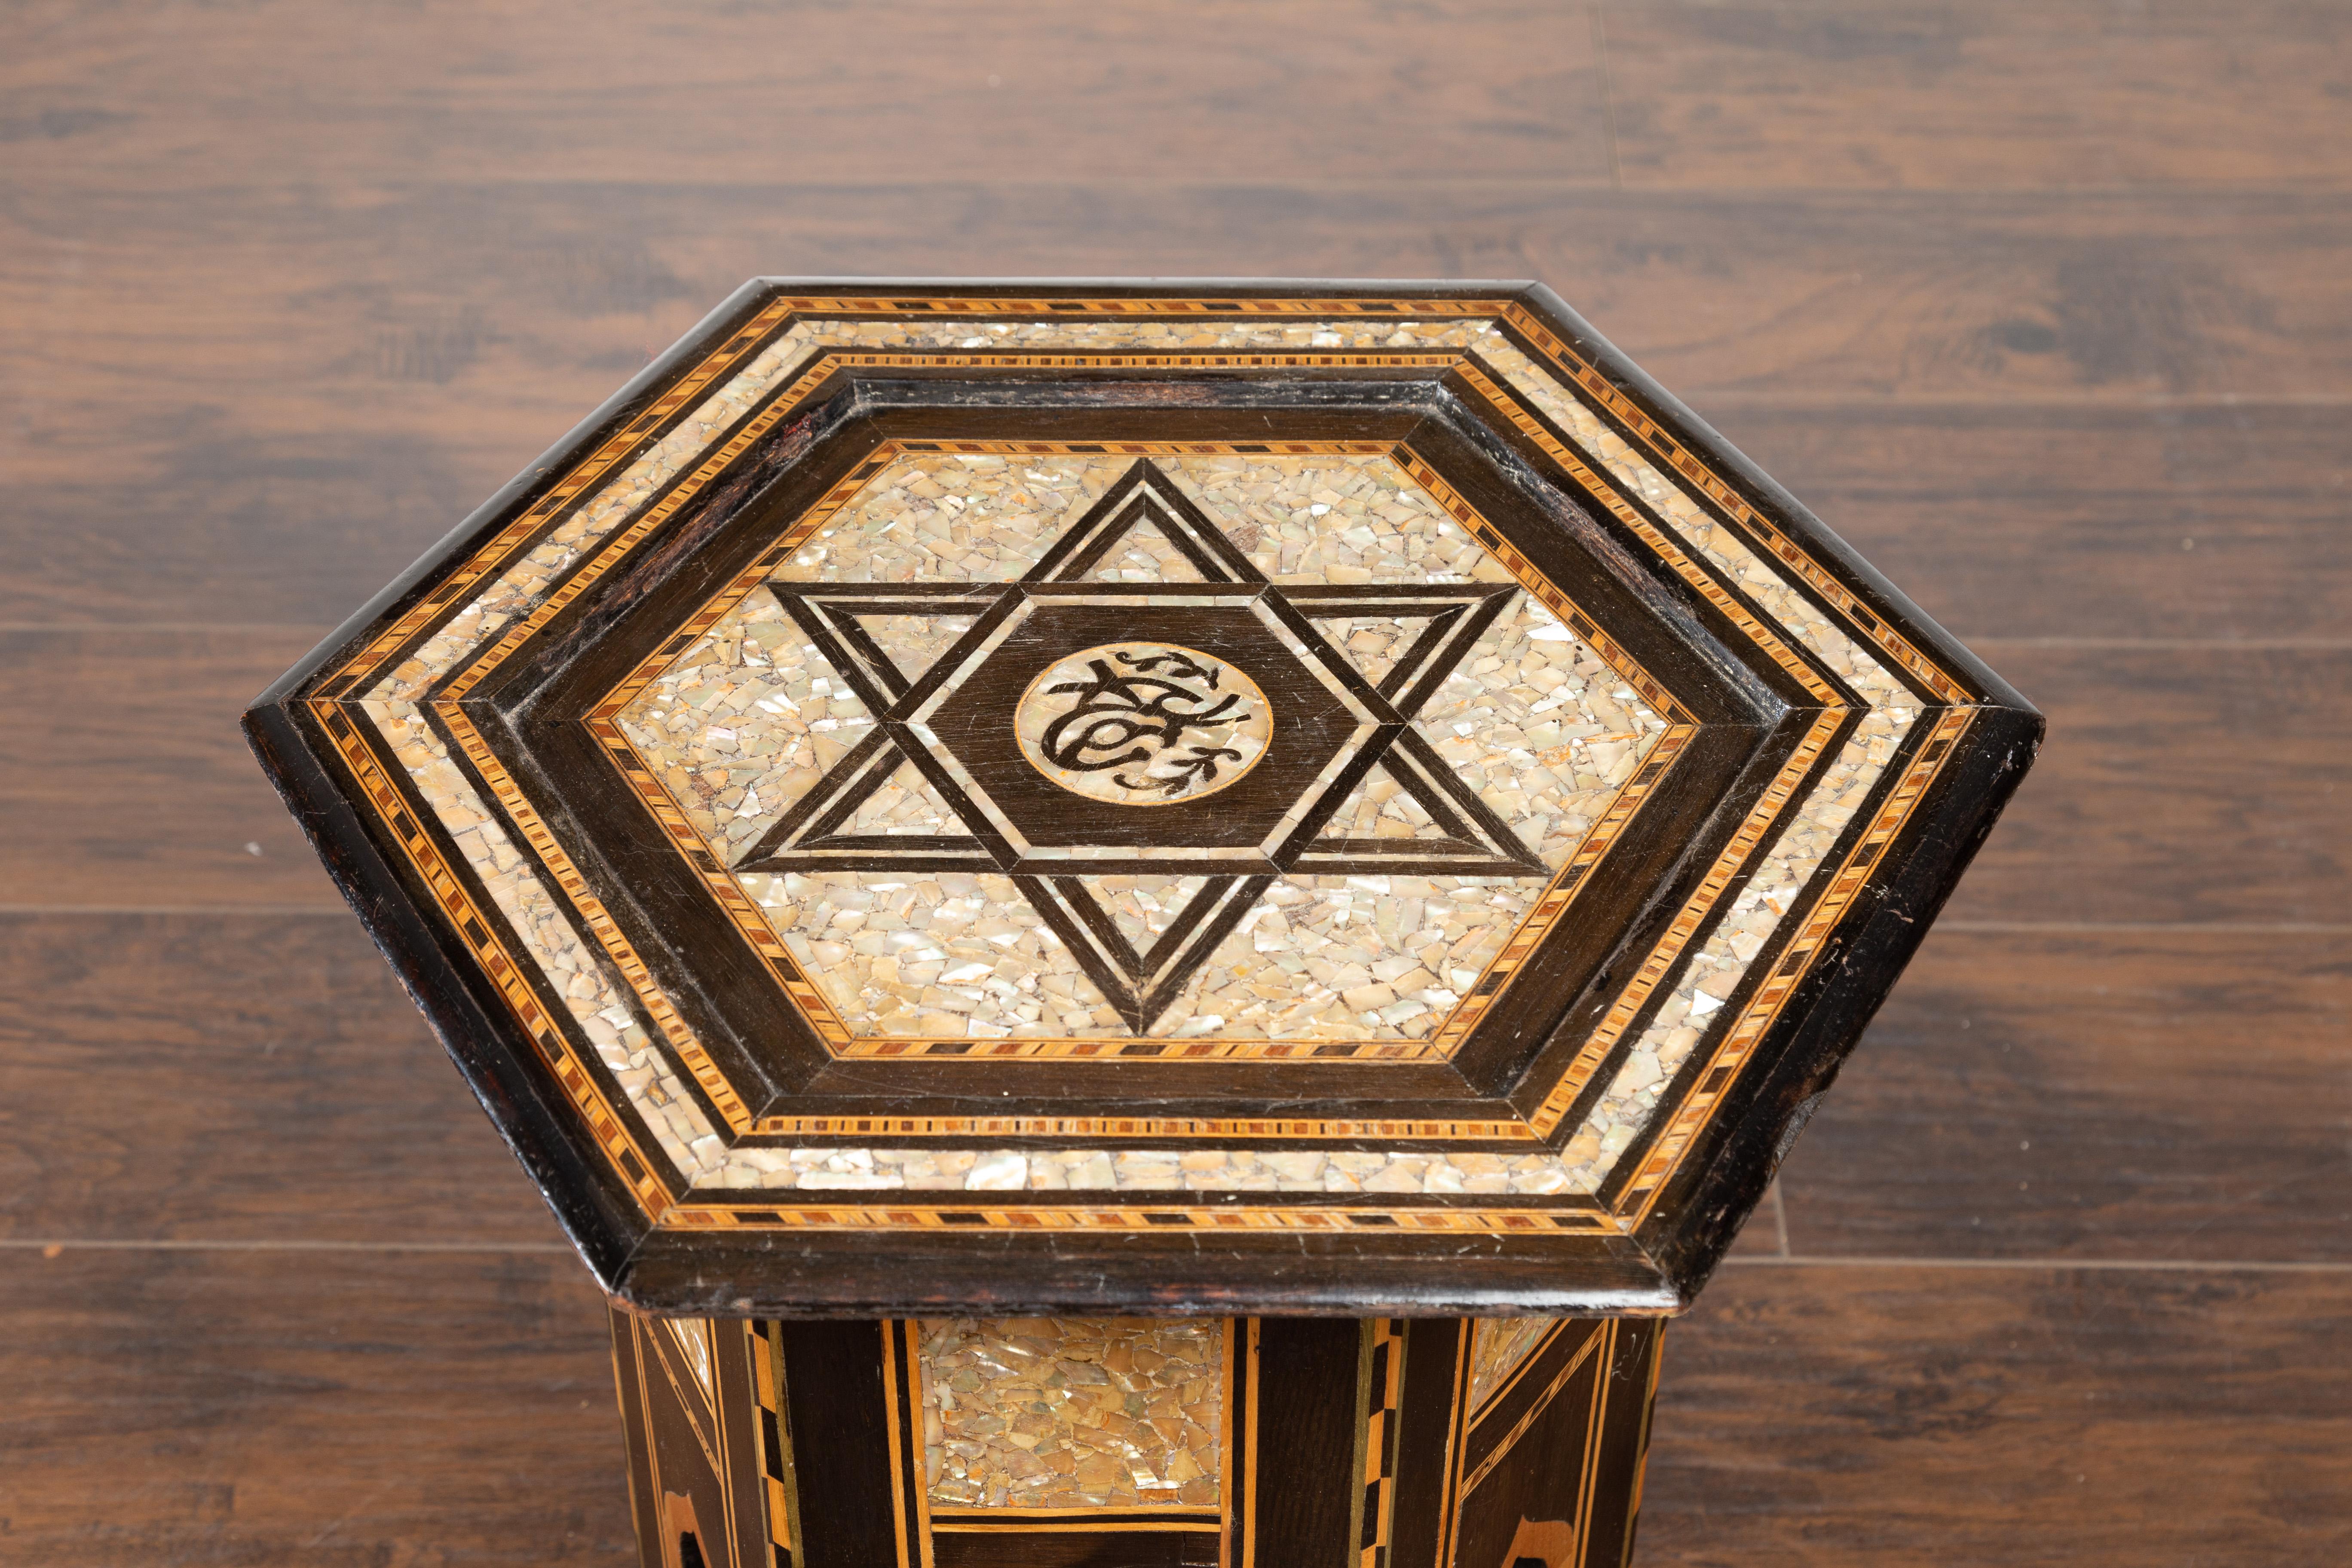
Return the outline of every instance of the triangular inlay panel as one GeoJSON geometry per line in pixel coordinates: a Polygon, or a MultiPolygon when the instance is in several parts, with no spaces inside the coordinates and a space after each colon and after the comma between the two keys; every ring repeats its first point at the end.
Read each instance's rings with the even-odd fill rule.
{"type": "Polygon", "coordinates": [[[1375,766],[1338,808],[1315,840],[1318,847],[1330,840],[1412,839],[1450,841],[1453,836],[1437,824],[1424,805],[1383,767],[1375,766]]]}
{"type": "Polygon", "coordinates": [[[1350,616],[1340,617],[1316,617],[1318,629],[1374,687],[1380,688],[1436,618],[1433,616],[1350,616]]]}
{"type": "Polygon", "coordinates": [[[1097,898],[1122,936],[1139,956],[1149,953],[1155,942],[1183,916],[1192,901],[1213,879],[1206,877],[1166,877],[1137,876],[1103,879],[1096,886],[1097,898]]]}
{"type": "Polygon", "coordinates": [[[910,762],[904,763],[860,804],[838,832],[845,837],[913,835],[964,837],[968,831],[960,818],[947,805],[919,769],[910,762]]]}
{"type": "Polygon", "coordinates": [[[973,623],[971,616],[863,614],[856,616],[856,624],[863,628],[908,683],[919,681],[931,667],[973,623]]]}
{"type": "Polygon", "coordinates": [[[1126,584],[1162,582],[1202,582],[1210,579],[1170,538],[1154,518],[1139,519],[1112,543],[1102,558],[1088,568],[1086,575],[1093,580],[1126,584]]]}

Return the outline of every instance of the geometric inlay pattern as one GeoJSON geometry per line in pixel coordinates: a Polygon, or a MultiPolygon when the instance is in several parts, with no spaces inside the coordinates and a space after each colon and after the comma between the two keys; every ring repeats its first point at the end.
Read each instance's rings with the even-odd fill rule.
{"type": "Polygon", "coordinates": [[[711,1258],[757,1301],[879,1303],[860,1242],[920,1251],[929,1270],[1018,1257],[1021,1307],[1149,1301],[1191,1274],[1247,1294],[1220,1258],[1278,1255],[1335,1290],[1357,1256],[1445,1258],[1395,1300],[1420,1311],[1459,1280],[1465,1311],[1657,1309],[1687,1300],[2030,758],[2040,718],[1713,435],[1534,286],[940,285],[890,291],[761,282],[747,290],[247,716],[258,750],[493,1110],[615,1287],[692,1305],[711,1258]]]}
{"type": "MultiPolygon", "coordinates": [[[[1146,459],[1141,459],[1016,581],[983,589],[952,582],[767,586],[871,723],[802,794],[772,798],[777,818],[732,864],[738,873],[844,872],[904,879],[953,871],[1001,876],[1071,955],[1098,1002],[1138,1036],[1159,1021],[1219,946],[1286,876],[1544,879],[1547,865],[1412,725],[1520,591],[1511,584],[1276,585],[1146,459]],[[1375,684],[1324,635],[1325,626],[1367,618],[1411,621],[1419,627],[1375,684]],[[940,806],[938,833],[860,832],[867,804],[903,775],[919,798],[940,806]],[[863,622],[890,618],[961,623],[962,633],[921,662],[888,654],[863,622]],[[1120,922],[1104,877],[1178,878],[1182,889],[1160,921],[1120,922]],[[1343,804],[1373,786],[1389,791],[1415,834],[1366,837],[1329,831],[1343,804]],[[1066,692],[1095,703],[1056,709],[1099,758],[1064,749],[1041,765],[1040,745],[1022,731],[1025,713],[1066,692]],[[1116,789],[1077,788],[1076,767],[1100,760],[1116,789]],[[1062,678],[1090,660],[1102,672],[1091,686],[1062,678]],[[1150,563],[1110,575],[1101,563],[1119,558],[1150,563]],[[1034,789],[1040,772],[1079,798],[1034,789]],[[1184,710],[1139,726],[1173,696],[1184,710]],[[1214,684],[1228,667],[1244,685],[1220,693],[1214,684]],[[1161,556],[1130,542],[1148,530],[1161,556]],[[1229,730],[1197,728],[1234,713],[1229,730]]],[[[1381,982],[1364,967],[1354,1000],[1309,977],[1296,994],[1330,996],[1344,1026],[1378,1024],[1401,993],[1418,1016],[1443,984],[1418,962],[1381,982]]],[[[939,948],[910,942],[887,957],[918,1005],[950,973],[939,948]]],[[[1044,1002],[972,1018],[1008,1033],[1043,1019],[1044,1002]]]]}
{"type": "MultiPolygon", "coordinates": [[[[1435,1037],[1666,729],[1643,700],[1418,490],[1371,459],[1315,471],[1297,510],[1318,542],[1381,523],[1390,550],[1444,551],[1433,569],[1389,556],[1391,583],[1275,584],[1264,529],[1230,531],[1260,546],[1256,561],[1180,489],[1185,468],[1145,458],[1128,467],[1067,529],[1025,534],[1018,577],[991,585],[938,574],[940,564],[886,552],[803,551],[621,715],[625,731],[662,775],[682,757],[744,757],[744,743],[804,733],[807,742],[759,753],[794,765],[733,770],[698,825],[755,902],[793,911],[781,935],[821,983],[854,1036],[925,1038],[1101,1038],[1107,1031],[1181,1037],[1406,1040],[1435,1037]],[[1005,668],[1032,669],[1106,625],[1129,629],[1156,613],[1173,629],[1210,628],[1267,671],[1267,698],[1288,715],[1270,771],[1242,796],[1160,816],[1039,797],[1026,771],[1011,766],[1005,668]],[[938,890],[917,903],[1037,932],[1014,940],[1037,984],[1016,995],[1001,950],[868,932],[867,891],[938,890]],[[706,705],[713,650],[756,664],[768,646],[787,660],[742,710],[706,705]],[[1332,482],[1369,490],[1378,508],[1313,501],[1332,482]],[[1012,781],[1000,805],[982,776],[1012,781]],[[1187,844],[1186,823],[1217,826],[1187,844]]],[[[919,500],[958,501],[955,472],[897,464],[866,487],[885,498],[865,522],[903,523],[919,500]]]]}

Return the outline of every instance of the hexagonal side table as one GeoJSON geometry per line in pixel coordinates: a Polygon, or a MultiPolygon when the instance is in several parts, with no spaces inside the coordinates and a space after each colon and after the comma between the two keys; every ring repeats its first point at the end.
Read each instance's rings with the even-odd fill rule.
{"type": "Polygon", "coordinates": [[[1622,1562],[1630,1551],[1662,1322],[1698,1290],[2032,758],[2040,715],[1540,287],[1513,284],[760,282],[748,286],[257,701],[246,722],[265,765],[608,1291],[638,1530],[648,1565],[1504,1568],[1622,1562]]]}

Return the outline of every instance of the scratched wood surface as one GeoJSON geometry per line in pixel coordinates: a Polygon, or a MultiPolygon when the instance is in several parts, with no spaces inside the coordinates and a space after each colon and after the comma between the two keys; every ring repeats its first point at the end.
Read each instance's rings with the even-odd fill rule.
{"type": "Polygon", "coordinates": [[[0,1563],[623,1563],[631,1549],[601,1310],[582,1270],[246,758],[232,717],[266,681],[740,279],[755,273],[1538,276],[1775,473],[2051,714],[2044,759],[1698,1310],[1672,1331],[1639,1559],[1652,1564],[2326,1563],[2352,1555],[2350,1079],[2352,904],[2342,760],[2352,753],[2352,11],[2315,5],[1437,3],[615,5],[260,4],[20,5],[0,18],[0,1563]]]}

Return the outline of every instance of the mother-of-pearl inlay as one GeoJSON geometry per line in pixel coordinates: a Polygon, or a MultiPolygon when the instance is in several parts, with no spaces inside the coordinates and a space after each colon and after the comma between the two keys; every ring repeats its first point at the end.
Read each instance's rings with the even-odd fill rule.
{"type": "Polygon", "coordinates": [[[1272,708],[1255,680],[1224,660],[1176,644],[1123,641],[1077,651],[1056,662],[1031,684],[1015,710],[1014,721],[1024,755],[1040,773],[1060,787],[1094,799],[1131,805],[1158,805],[1198,799],[1230,787],[1263,759],[1272,734],[1272,708]]]}

